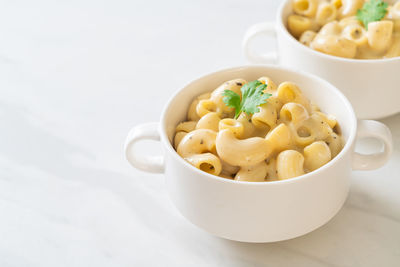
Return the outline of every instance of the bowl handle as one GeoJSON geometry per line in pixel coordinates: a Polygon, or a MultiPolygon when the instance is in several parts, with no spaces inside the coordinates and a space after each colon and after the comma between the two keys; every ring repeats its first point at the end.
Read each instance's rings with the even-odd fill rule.
{"type": "Polygon", "coordinates": [[[268,37],[272,37],[276,40],[276,33],[275,24],[271,22],[262,22],[264,23],[259,23],[252,26],[247,30],[244,37],[242,42],[242,46],[243,52],[247,60],[252,63],[259,63],[276,64],[278,57],[276,51],[263,54],[257,54],[249,48],[251,44],[259,35],[265,35],[268,37]]]}
{"type": "Polygon", "coordinates": [[[134,167],[143,171],[154,173],[164,173],[164,156],[139,156],[134,149],[134,145],[138,142],[142,140],[151,140],[160,141],[160,137],[158,129],[159,123],[147,123],[145,124],[137,125],[131,129],[126,139],[124,147],[125,156],[129,163],[134,167]]]}
{"type": "Polygon", "coordinates": [[[359,120],[358,123],[357,135],[357,139],[370,137],[375,138],[382,141],[384,145],[384,151],[371,154],[361,154],[354,151],[353,156],[352,166],[353,170],[371,170],[379,168],[386,164],[389,159],[393,149],[393,144],[391,132],[387,126],[377,121],[369,120],[359,120]]]}

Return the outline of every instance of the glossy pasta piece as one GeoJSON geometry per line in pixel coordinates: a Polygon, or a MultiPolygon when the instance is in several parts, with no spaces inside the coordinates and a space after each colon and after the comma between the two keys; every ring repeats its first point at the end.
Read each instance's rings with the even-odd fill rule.
{"type": "Polygon", "coordinates": [[[363,0],[341,0],[342,4],[342,5],[338,10],[338,17],[340,18],[352,16],[356,15],[358,9],[362,8],[363,4],[364,4],[363,0]]]}
{"type": "Polygon", "coordinates": [[[392,36],[393,26],[393,22],[391,21],[385,20],[387,21],[380,21],[370,22],[368,25],[367,37],[370,48],[378,52],[383,52],[389,47],[392,36]]]}
{"type": "Polygon", "coordinates": [[[253,114],[252,119],[253,124],[258,128],[262,128],[266,129],[267,132],[271,129],[275,127],[277,123],[277,112],[276,108],[268,103],[265,103],[259,107],[259,112],[253,114]]]}
{"type": "Polygon", "coordinates": [[[193,131],[196,127],[196,123],[198,122],[192,121],[185,121],[187,122],[182,122],[178,124],[175,130],[177,131],[175,132],[185,132],[187,133],[193,131]]]}
{"type": "Polygon", "coordinates": [[[296,127],[292,126],[291,131],[295,142],[302,146],[306,146],[310,144],[315,141],[325,140],[333,131],[329,124],[325,119],[325,118],[315,113],[308,118],[308,119],[304,121],[296,127]]]}
{"type": "Polygon", "coordinates": [[[319,111],[314,112],[321,117],[324,121],[324,122],[328,123],[329,126],[333,129],[337,124],[337,118],[336,120],[335,116],[329,114],[329,115],[319,111]]]}
{"type": "Polygon", "coordinates": [[[217,106],[215,102],[213,100],[209,99],[202,99],[204,100],[200,100],[196,107],[196,112],[199,118],[200,118],[209,113],[213,112],[217,112],[217,106]]]}
{"type": "Polygon", "coordinates": [[[327,35],[325,36],[317,35],[311,44],[311,48],[316,50],[330,55],[348,58],[354,58],[356,54],[357,50],[357,44],[350,40],[339,36],[333,35],[327,35]]]}
{"type": "Polygon", "coordinates": [[[310,101],[304,96],[300,90],[297,85],[291,82],[283,82],[278,86],[277,93],[277,98],[284,104],[290,102],[298,103],[302,105],[309,113],[312,111],[310,101]]]}
{"type": "Polygon", "coordinates": [[[196,154],[189,156],[185,158],[190,164],[203,171],[218,176],[221,172],[222,167],[221,164],[220,160],[218,157],[211,153],[203,153],[201,154],[196,154]]]}
{"type": "Polygon", "coordinates": [[[289,148],[292,143],[292,136],[291,131],[288,127],[288,126],[283,123],[281,123],[271,131],[269,132],[265,138],[269,146],[273,151],[274,153],[278,153],[289,148]]]}
{"type": "Polygon", "coordinates": [[[200,118],[200,119],[197,123],[195,128],[198,129],[208,129],[212,130],[216,132],[218,131],[218,126],[221,119],[220,118],[217,113],[213,112],[210,112],[200,118]]]}
{"type": "Polygon", "coordinates": [[[303,32],[308,31],[306,30],[311,30],[313,26],[312,21],[308,18],[297,15],[290,15],[288,18],[288,29],[292,35],[296,38],[299,38],[303,32]]]}
{"type": "Polygon", "coordinates": [[[184,137],[187,133],[188,132],[178,132],[175,134],[174,141],[174,146],[175,150],[176,150],[179,144],[184,137]]]}
{"type": "Polygon", "coordinates": [[[316,141],[318,142],[313,142],[313,143],[304,148],[304,166],[306,170],[310,172],[319,168],[324,165],[331,160],[331,152],[327,144],[323,141],[316,141]]]}
{"type": "Polygon", "coordinates": [[[225,90],[229,90],[233,91],[239,95],[241,96],[241,90],[240,90],[243,85],[247,83],[247,81],[243,79],[233,79],[235,80],[231,80],[224,83],[214,90],[211,94],[210,100],[216,105],[216,110],[218,114],[219,114],[221,118],[225,118],[230,116],[234,113],[234,109],[228,106],[223,102],[223,97],[224,99],[223,93],[225,90]]]}
{"type": "Polygon", "coordinates": [[[243,136],[244,128],[242,123],[234,119],[230,119],[226,118],[227,119],[224,119],[219,122],[218,129],[220,131],[227,129],[231,131],[235,136],[236,138],[240,138],[243,136]]]}
{"type": "Polygon", "coordinates": [[[309,118],[309,115],[307,111],[303,105],[297,103],[289,102],[284,105],[280,111],[280,117],[281,121],[289,123],[294,123],[292,124],[297,125],[303,121],[309,118]]]}
{"type": "Polygon", "coordinates": [[[328,3],[321,3],[318,7],[315,19],[316,19],[316,22],[321,26],[325,25],[327,23],[335,20],[337,15],[337,11],[336,6],[328,3]]]}
{"type": "Polygon", "coordinates": [[[234,166],[248,166],[257,164],[262,161],[263,161],[270,155],[272,151],[270,147],[264,138],[256,137],[249,138],[240,140],[236,138],[232,131],[226,129],[219,132],[216,139],[216,148],[217,152],[221,159],[230,164],[234,166]]]}
{"type": "Polygon", "coordinates": [[[310,46],[311,43],[317,34],[315,31],[308,30],[304,32],[303,33],[299,38],[299,42],[307,46],[310,46]]]}
{"type": "Polygon", "coordinates": [[[333,158],[337,156],[337,154],[339,154],[343,147],[343,145],[342,138],[337,134],[333,132],[325,140],[330,149],[331,153],[331,158],[333,158]]]}
{"type": "Polygon", "coordinates": [[[189,107],[187,115],[188,119],[188,120],[192,121],[196,121],[200,119],[196,111],[197,106],[200,100],[204,99],[208,99],[210,97],[211,93],[206,93],[199,96],[194,100],[192,102],[190,106],[189,107]]]}
{"type": "Polygon", "coordinates": [[[279,154],[277,158],[277,162],[276,166],[278,174],[278,179],[281,180],[287,179],[299,176],[303,174],[304,174],[304,167],[303,169],[304,162],[304,158],[302,154],[297,151],[293,150],[285,150],[279,154]]]}
{"type": "Polygon", "coordinates": [[[318,6],[318,1],[316,0],[294,0],[292,3],[292,7],[294,12],[297,14],[308,17],[314,17],[315,14],[318,6]]]}
{"type": "Polygon", "coordinates": [[[356,16],[349,16],[351,17],[346,17],[341,19],[337,24],[339,26],[342,28],[343,28],[350,25],[358,25],[363,27],[363,24],[358,20],[356,16]]]}
{"type": "Polygon", "coordinates": [[[354,42],[357,46],[362,46],[367,44],[368,43],[367,34],[365,30],[361,25],[356,24],[352,24],[344,27],[342,34],[343,37],[354,42]]]}
{"type": "Polygon", "coordinates": [[[237,120],[239,122],[243,125],[243,133],[241,137],[239,138],[244,139],[245,139],[253,136],[256,131],[256,127],[255,126],[252,122],[251,118],[252,116],[247,114],[243,112],[243,113],[240,114],[237,120]]]}
{"type": "Polygon", "coordinates": [[[222,160],[221,159],[222,169],[222,173],[223,173],[230,176],[230,178],[233,178],[237,172],[238,172],[240,168],[239,166],[235,166],[231,165],[228,163],[222,160]]]}
{"type": "Polygon", "coordinates": [[[265,161],[263,161],[255,165],[249,166],[244,166],[240,168],[234,179],[238,181],[260,182],[263,182],[266,176],[268,167],[265,161]]]}
{"type": "Polygon", "coordinates": [[[215,145],[217,133],[211,130],[207,129],[198,129],[193,131],[186,134],[178,145],[177,150],[178,154],[184,158],[194,154],[199,154],[207,152],[215,153],[215,145]]]}
{"type": "Polygon", "coordinates": [[[317,37],[318,36],[328,36],[333,35],[338,36],[341,34],[342,30],[342,26],[337,21],[333,21],[333,22],[328,23],[323,26],[318,33],[317,37]]]}

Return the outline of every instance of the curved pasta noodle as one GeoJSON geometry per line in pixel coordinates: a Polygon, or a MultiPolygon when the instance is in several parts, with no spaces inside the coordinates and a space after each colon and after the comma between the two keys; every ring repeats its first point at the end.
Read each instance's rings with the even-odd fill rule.
{"type": "Polygon", "coordinates": [[[330,127],[331,128],[333,129],[337,124],[337,122],[336,118],[332,115],[328,115],[319,111],[314,112],[323,119],[323,121],[327,123],[330,127]]]}
{"type": "Polygon", "coordinates": [[[311,47],[316,50],[330,55],[342,57],[347,58],[354,58],[357,51],[357,47],[356,43],[348,39],[338,36],[333,35],[321,36],[317,35],[311,44],[311,47]]]}
{"type": "Polygon", "coordinates": [[[315,15],[318,5],[318,1],[316,0],[294,0],[293,3],[293,9],[295,13],[301,15],[309,17],[313,17],[315,15]]]}
{"type": "Polygon", "coordinates": [[[177,148],[178,154],[185,158],[191,155],[196,154],[200,154],[206,152],[210,152],[215,153],[215,145],[217,133],[211,130],[207,129],[198,129],[193,131],[186,134],[180,142],[177,148]]]}
{"type": "Polygon", "coordinates": [[[221,173],[221,169],[222,169],[220,160],[218,157],[211,153],[203,153],[201,154],[196,154],[189,156],[185,158],[188,162],[197,168],[201,170],[214,175],[218,175],[221,173]]]}
{"type": "Polygon", "coordinates": [[[233,108],[228,106],[223,102],[223,97],[224,99],[223,93],[225,90],[229,90],[233,91],[239,95],[241,96],[241,92],[240,90],[243,85],[247,83],[246,80],[242,79],[235,79],[224,83],[216,89],[211,93],[210,99],[216,106],[217,113],[221,114],[222,119],[223,118],[227,117],[232,114],[234,110],[233,108]]]}
{"type": "Polygon", "coordinates": [[[311,43],[317,34],[315,31],[308,30],[304,32],[303,32],[299,39],[300,43],[301,43],[307,46],[310,46],[311,43]]]}
{"type": "Polygon", "coordinates": [[[351,25],[356,25],[363,26],[363,24],[358,20],[356,16],[349,16],[351,17],[346,17],[341,19],[341,20],[336,24],[342,28],[346,28],[344,27],[351,25]]]}
{"type": "Polygon", "coordinates": [[[386,50],[390,44],[390,41],[392,37],[393,26],[393,22],[391,21],[374,21],[376,22],[371,22],[368,24],[367,37],[370,48],[378,52],[382,52],[386,50]]]}
{"type": "Polygon", "coordinates": [[[244,128],[242,123],[234,119],[224,119],[219,122],[218,130],[221,131],[226,129],[230,130],[234,134],[236,138],[240,138],[243,136],[244,128]]]}
{"type": "Polygon", "coordinates": [[[292,124],[297,125],[301,122],[309,118],[308,112],[307,111],[302,104],[294,103],[290,102],[285,104],[280,111],[280,119],[285,122],[290,123],[294,123],[292,124]]]}
{"type": "Polygon", "coordinates": [[[204,100],[200,100],[196,107],[196,111],[198,115],[200,118],[204,116],[209,113],[216,112],[217,112],[217,105],[210,99],[202,99],[204,100]]]}
{"type": "Polygon", "coordinates": [[[185,132],[187,133],[193,131],[196,127],[196,122],[194,121],[185,121],[187,122],[182,122],[178,124],[176,128],[176,132],[185,132]]]}
{"type": "Polygon", "coordinates": [[[211,94],[212,93],[206,93],[199,96],[194,100],[192,102],[189,107],[187,116],[190,121],[196,121],[200,119],[200,118],[196,111],[197,106],[200,100],[209,98],[211,94]]]}
{"type": "Polygon", "coordinates": [[[307,100],[301,92],[297,85],[291,82],[283,82],[278,86],[277,93],[277,97],[281,102],[285,104],[285,103],[292,102],[301,104],[308,112],[311,112],[311,105],[308,99],[307,100]]]}
{"type": "Polygon", "coordinates": [[[240,168],[239,166],[235,166],[231,165],[228,163],[222,160],[221,159],[222,168],[222,172],[229,176],[231,177],[229,178],[233,178],[237,172],[238,172],[240,168]]]}
{"type": "Polygon", "coordinates": [[[326,142],[331,152],[331,156],[332,158],[336,157],[337,153],[338,155],[342,149],[343,146],[341,137],[337,134],[333,132],[327,137],[326,142]]]}
{"type": "Polygon", "coordinates": [[[302,33],[308,30],[311,30],[313,26],[312,21],[308,18],[297,15],[290,15],[288,18],[288,28],[292,35],[297,38],[301,36],[302,33]]]}
{"type": "Polygon", "coordinates": [[[328,23],[323,26],[318,33],[318,36],[329,36],[331,35],[340,36],[340,35],[342,31],[342,27],[339,22],[335,21],[328,23]]]}
{"type": "Polygon", "coordinates": [[[321,26],[326,24],[327,23],[335,20],[337,15],[337,11],[335,5],[334,5],[327,3],[321,3],[318,7],[316,15],[316,22],[321,26]]]}
{"type": "Polygon", "coordinates": [[[221,119],[220,118],[217,113],[213,112],[210,112],[200,118],[195,127],[197,129],[208,129],[212,130],[216,132],[218,131],[218,126],[221,119]]]}
{"type": "Polygon", "coordinates": [[[249,166],[244,166],[240,168],[235,177],[235,180],[239,181],[243,181],[260,182],[264,181],[265,177],[267,173],[268,167],[265,161],[263,161],[255,165],[249,166]]]}
{"type": "Polygon", "coordinates": [[[365,30],[361,25],[355,24],[350,24],[352,25],[347,25],[347,26],[343,28],[342,36],[347,39],[352,41],[358,46],[362,46],[367,44],[368,42],[367,34],[365,30]]]}
{"type": "Polygon", "coordinates": [[[255,113],[252,117],[252,121],[255,126],[259,128],[263,128],[267,130],[268,131],[276,126],[277,122],[277,111],[275,107],[267,102],[259,107],[259,112],[255,113]]]}
{"type": "Polygon", "coordinates": [[[237,121],[241,123],[243,126],[243,133],[241,137],[239,138],[244,139],[251,137],[252,136],[253,136],[256,131],[256,128],[254,124],[252,123],[251,116],[245,113],[241,113],[238,118],[237,121]]]}
{"type": "Polygon", "coordinates": [[[304,170],[303,166],[304,162],[304,158],[302,154],[297,151],[293,150],[285,150],[279,154],[277,158],[277,162],[276,166],[278,174],[278,179],[281,180],[292,178],[298,176],[299,176],[305,173],[304,170]]]}
{"type": "Polygon", "coordinates": [[[187,133],[188,132],[178,132],[175,134],[174,141],[174,147],[176,150],[179,144],[183,138],[187,133]]]}
{"type": "Polygon", "coordinates": [[[296,127],[292,126],[291,128],[293,136],[295,141],[302,146],[306,146],[310,144],[315,141],[325,140],[329,135],[333,133],[333,131],[329,124],[325,119],[325,118],[315,113],[308,118],[308,119],[303,121],[296,127]]]}
{"type": "Polygon", "coordinates": [[[235,137],[233,132],[227,129],[226,129],[219,132],[216,139],[216,146],[217,152],[221,159],[230,164],[236,166],[248,166],[257,164],[262,161],[263,161],[270,155],[272,151],[265,139],[258,137],[254,137],[240,140],[235,137]]]}
{"type": "Polygon", "coordinates": [[[281,123],[275,128],[271,131],[269,132],[265,138],[267,142],[271,148],[275,153],[289,148],[292,143],[292,135],[290,129],[285,124],[281,123]]]}
{"type": "Polygon", "coordinates": [[[312,171],[317,169],[324,165],[331,160],[331,152],[328,146],[325,142],[321,141],[316,141],[318,142],[313,142],[313,143],[304,148],[304,166],[308,171],[312,171]]]}
{"type": "Polygon", "coordinates": [[[342,4],[338,11],[338,17],[341,18],[345,17],[352,16],[356,15],[358,9],[360,9],[363,5],[363,0],[341,0],[342,4]]]}

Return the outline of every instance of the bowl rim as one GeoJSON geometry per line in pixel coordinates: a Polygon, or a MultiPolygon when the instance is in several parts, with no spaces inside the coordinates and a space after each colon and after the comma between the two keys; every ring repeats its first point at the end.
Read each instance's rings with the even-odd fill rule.
{"type": "Polygon", "coordinates": [[[296,43],[296,45],[306,53],[308,53],[330,60],[340,62],[344,62],[354,64],[382,64],[388,62],[400,62],[400,56],[390,58],[368,59],[361,59],[347,58],[336,56],[331,55],[320,52],[302,44],[295,38],[290,34],[285,24],[284,20],[283,13],[286,7],[290,4],[292,0],[283,0],[278,9],[278,14],[276,22],[276,26],[282,29],[284,36],[292,43],[296,43]]]}
{"type": "Polygon", "coordinates": [[[331,167],[344,157],[345,154],[351,150],[355,140],[357,128],[357,120],[351,104],[341,91],[327,81],[313,74],[297,70],[291,68],[283,67],[271,64],[265,65],[245,65],[222,69],[203,75],[198,78],[193,80],[185,85],[179,90],[175,91],[167,102],[163,109],[159,126],[160,137],[165,149],[176,160],[185,166],[191,168],[194,172],[207,178],[222,182],[238,184],[255,185],[274,185],[300,182],[318,174],[331,167]],[[249,181],[238,181],[213,175],[198,169],[185,160],[177,153],[168,137],[166,127],[167,129],[166,118],[167,112],[170,108],[172,103],[177,96],[182,93],[193,84],[205,79],[228,72],[239,71],[245,69],[254,69],[258,69],[260,68],[265,69],[266,72],[271,69],[297,74],[304,76],[308,79],[314,80],[324,85],[325,90],[331,90],[331,93],[334,92],[346,108],[350,119],[350,126],[348,138],[344,146],[337,156],[323,166],[311,172],[295,177],[289,179],[274,181],[253,182],[249,181]]]}

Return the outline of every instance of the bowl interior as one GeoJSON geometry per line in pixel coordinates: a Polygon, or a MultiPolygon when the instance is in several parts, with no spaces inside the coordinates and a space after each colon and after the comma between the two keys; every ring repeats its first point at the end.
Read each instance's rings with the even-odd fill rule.
{"type": "Polygon", "coordinates": [[[310,99],[312,103],[317,104],[323,112],[334,115],[338,121],[346,144],[343,150],[345,150],[349,139],[354,137],[356,126],[356,120],[353,109],[348,101],[341,92],[328,82],[313,75],[275,66],[244,66],[220,71],[204,76],[188,84],[174,95],[168,103],[164,111],[161,121],[161,133],[164,139],[169,141],[170,145],[169,149],[173,149],[172,144],[176,125],[181,122],[186,120],[187,111],[193,99],[202,93],[209,92],[213,90],[226,81],[238,78],[242,78],[248,81],[254,80],[262,76],[270,77],[277,85],[285,81],[290,81],[296,83],[304,94],[310,99]]]}

